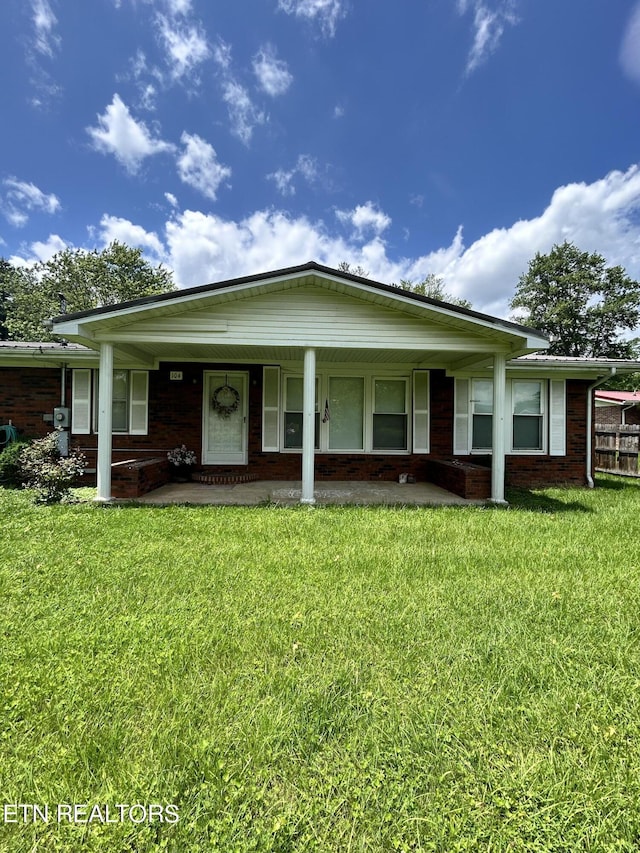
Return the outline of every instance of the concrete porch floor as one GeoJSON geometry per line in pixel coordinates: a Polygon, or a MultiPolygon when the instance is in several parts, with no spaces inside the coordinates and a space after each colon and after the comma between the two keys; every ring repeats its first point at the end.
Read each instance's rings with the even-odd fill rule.
{"type": "MultiPolygon", "coordinates": [[[[299,505],[301,490],[301,481],[256,481],[237,485],[210,485],[198,483],[170,483],[136,499],[136,503],[156,505],[180,504],[237,505],[256,505],[267,502],[282,505],[299,505]]],[[[343,504],[370,505],[423,505],[427,506],[450,505],[483,505],[485,501],[464,499],[438,486],[428,483],[403,484],[385,481],[318,481],[315,486],[316,505],[343,504]]]]}

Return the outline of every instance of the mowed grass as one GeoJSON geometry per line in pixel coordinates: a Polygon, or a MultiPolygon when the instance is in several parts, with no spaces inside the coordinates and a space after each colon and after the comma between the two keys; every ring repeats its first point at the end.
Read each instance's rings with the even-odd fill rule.
{"type": "Polygon", "coordinates": [[[32,506],[24,492],[0,492],[0,802],[49,805],[50,821],[0,823],[1,851],[128,851],[637,851],[640,847],[640,481],[601,478],[597,489],[512,494],[509,508],[277,508],[32,506]],[[177,804],[179,821],[58,823],[50,812],[59,804],[177,804]]]}

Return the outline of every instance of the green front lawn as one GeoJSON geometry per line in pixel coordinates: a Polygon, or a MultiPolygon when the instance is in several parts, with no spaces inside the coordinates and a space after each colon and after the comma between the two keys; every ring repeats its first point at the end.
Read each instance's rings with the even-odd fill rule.
{"type": "Polygon", "coordinates": [[[0,804],[0,851],[327,851],[637,851],[640,847],[640,481],[600,478],[598,489],[513,494],[511,508],[276,508],[32,506],[26,493],[0,490],[0,804]],[[67,816],[75,803],[81,822],[74,823],[67,816]]]}

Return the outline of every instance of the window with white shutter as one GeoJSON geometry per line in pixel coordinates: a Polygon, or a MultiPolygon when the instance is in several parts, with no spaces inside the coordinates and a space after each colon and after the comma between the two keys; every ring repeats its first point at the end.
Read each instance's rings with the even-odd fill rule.
{"type": "Polygon", "coordinates": [[[262,443],[262,451],[267,452],[278,452],[280,448],[279,442],[280,406],[280,368],[276,366],[263,366],[262,443]]]}
{"type": "Polygon", "coordinates": [[[415,370],[413,374],[413,453],[430,453],[429,419],[429,370],[415,370]]]}
{"type": "Polygon", "coordinates": [[[91,403],[92,381],[92,369],[73,369],[72,377],[71,434],[89,434],[91,431],[91,403]]]}

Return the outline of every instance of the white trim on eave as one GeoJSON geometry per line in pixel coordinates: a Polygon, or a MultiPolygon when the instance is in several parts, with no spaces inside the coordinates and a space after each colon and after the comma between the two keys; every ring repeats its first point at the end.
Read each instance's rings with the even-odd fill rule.
{"type": "Polygon", "coordinates": [[[347,295],[355,295],[369,302],[408,313],[421,318],[428,318],[461,331],[474,329],[483,336],[510,340],[512,353],[545,349],[549,344],[545,338],[536,334],[535,330],[472,311],[468,313],[461,309],[434,302],[424,302],[412,297],[402,290],[355,280],[327,270],[304,268],[284,274],[264,277],[197,289],[193,292],[176,293],[110,310],[101,309],[67,320],[62,318],[52,324],[56,334],[91,342],[98,337],[108,341],[110,331],[129,324],[139,317],[169,316],[185,312],[195,303],[210,306],[257,294],[309,284],[347,295]]]}

